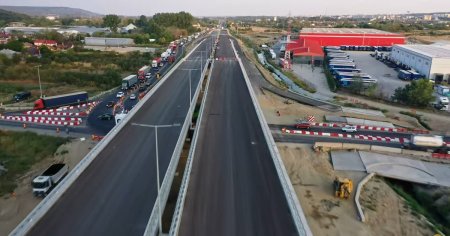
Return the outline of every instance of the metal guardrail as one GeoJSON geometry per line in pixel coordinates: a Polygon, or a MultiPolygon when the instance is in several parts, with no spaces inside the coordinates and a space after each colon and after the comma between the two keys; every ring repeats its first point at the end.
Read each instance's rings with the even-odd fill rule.
{"type": "Polygon", "coordinates": [[[247,74],[241,59],[238,54],[233,42],[230,38],[231,45],[236,56],[244,76],[244,78],[252,100],[266,140],[270,152],[276,169],[291,212],[292,217],[297,230],[298,234],[304,236],[308,236],[312,235],[312,233],[307,222],[304,214],[296,194],[286,170],[282,161],[278,150],[275,142],[271,134],[270,128],[268,126],[263,113],[259,105],[258,101],[254,92],[249,78],[247,74]]]}
{"type": "MultiPolygon", "coordinates": [[[[158,210],[158,203],[161,203],[161,209],[164,209],[169,195],[174,175],[181,155],[182,149],[184,145],[184,141],[190,126],[192,120],[192,116],[195,109],[195,105],[194,101],[197,101],[205,75],[205,73],[207,70],[207,66],[205,66],[201,74],[201,78],[194,94],[191,105],[189,109],[188,113],[184,122],[176,145],[163,181],[160,188],[160,194],[156,200],[148,222],[143,236],[151,236],[156,235],[159,226],[158,221],[159,221],[158,210]],[[157,199],[160,198],[161,202],[157,199]]],[[[196,47],[200,46],[204,41],[203,39],[196,47]]],[[[186,58],[196,50],[193,49],[186,58]]],[[[205,65],[210,62],[207,59],[205,65]]]]}
{"type": "MultiPolygon", "coordinates": [[[[179,228],[181,223],[181,219],[183,212],[185,200],[186,195],[190,179],[190,175],[191,171],[196,148],[196,143],[199,135],[199,131],[201,126],[202,118],[207,96],[208,94],[209,84],[212,78],[211,77],[214,66],[214,60],[212,60],[210,71],[208,76],[208,80],[206,86],[203,96],[202,101],[199,112],[199,117],[197,121],[197,125],[194,132],[194,136],[191,143],[191,146],[184,173],[182,182],[180,188],[180,190],[175,209],[169,234],[170,236],[178,235],[179,228]]],[[[213,50],[212,54],[213,56],[214,52],[213,50]]]]}
{"type": "MultiPolygon", "coordinates": [[[[113,139],[125,126],[131,118],[150,98],[178,67],[186,59],[183,58],[169,71],[163,77],[159,83],[137,104],[135,108],[131,110],[125,118],[117,125],[86,155],[62,181],[62,182],[55,187],[28,215],[10,234],[12,236],[18,236],[25,235],[45,214],[67,190],[93,161],[97,156],[113,139]]],[[[186,56],[188,57],[200,44],[199,44],[186,56]]]]}

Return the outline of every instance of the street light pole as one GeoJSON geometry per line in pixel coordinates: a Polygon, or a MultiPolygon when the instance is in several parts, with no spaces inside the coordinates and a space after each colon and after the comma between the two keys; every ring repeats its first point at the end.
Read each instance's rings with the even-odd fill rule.
{"type": "Polygon", "coordinates": [[[179,69],[182,70],[189,71],[189,106],[191,105],[192,101],[192,92],[191,77],[191,72],[194,70],[199,70],[198,68],[196,69],[179,69]]]}
{"type": "Polygon", "coordinates": [[[40,74],[40,70],[39,69],[41,65],[37,65],[36,68],[37,66],[38,73],[38,77],[40,92],[40,98],[44,97],[43,96],[41,83],[40,74]]]}
{"type": "Polygon", "coordinates": [[[158,128],[165,128],[181,126],[178,123],[169,125],[150,125],[144,124],[132,123],[132,126],[139,126],[153,128],[155,129],[155,136],[156,164],[157,184],[157,191],[158,211],[159,235],[162,235],[162,212],[160,198],[160,184],[159,163],[159,158],[158,137],[158,128]]]}
{"type": "Polygon", "coordinates": [[[158,203],[158,207],[159,225],[159,235],[161,236],[162,234],[162,214],[160,198],[160,183],[159,164],[159,160],[158,141],[158,136],[157,134],[158,126],[154,126],[155,130],[155,134],[156,156],[157,182],[157,190],[158,198],[157,196],[158,203]]]}

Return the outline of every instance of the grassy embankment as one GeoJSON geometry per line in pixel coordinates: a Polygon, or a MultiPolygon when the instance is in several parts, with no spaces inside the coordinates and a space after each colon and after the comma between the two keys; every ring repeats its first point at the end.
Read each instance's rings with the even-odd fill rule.
{"type": "Polygon", "coordinates": [[[7,172],[0,174],[0,196],[13,192],[17,185],[17,178],[26,173],[36,163],[44,159],[52,156],[60,145],[66,143],[69,139],[40,135],[29,132],[10,132],[0,131],[0,164],[6,168],[7,172]]]}
{"type": "Polygon", "coordinates": [[[142,65],[149,64],[154,55],[148,53],[144,53],[134,52],[123,54],[112,52],[104,52],[80,49],[72,49],[62,52],[53,52],[49,51],[40,58],[28,56],[21,56],[21,58],[10,59],[0,56],[0,102],[5,102],[11,99],[12,95],[17,92],[26,90],[32,92],[32,99],[39,98],[39,89],[37,68],[36,66],[40,65],[40,74],[42,85],[44,95],[49,96],[69,92],[85,90],[91,93],[107,90],[120,85],[122,78],[126,75],[135,73],[142,65]]]}

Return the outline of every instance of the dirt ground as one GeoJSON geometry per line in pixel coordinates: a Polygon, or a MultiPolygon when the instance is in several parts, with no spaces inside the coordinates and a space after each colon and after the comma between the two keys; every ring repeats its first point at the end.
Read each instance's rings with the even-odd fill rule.
{"type": "MultiPolygon", "coordinates": [[[[300,144],[278,143],[280,153],[306,216],[309,225],[314,235],[422,235],[435,235],[427,225],[426,221],[413,213],[399,196],[384,182],[376,178],[368,182],[367,186],[362,193],[361,200],[367,219],[366,223],[360,223],[353,195],[351,200],[342,200],[334,198],[332,186],[332,182],[336,176],[351,178],[354,182],[354,195],[357,183],[364,178],[365,173],[359,172],[352,172],[334,171],[328,153],[314,153],[309,144],[300,144]]],[[[257,95],[260,105],[269,124],[291,124],[308,115],[314,115],[317,122],[322,122],[325,115],[348,116],[360,118],[373,119],[374,117],[337,112],[333,113],[313,107],[293,102],[287,104],[285,99],[266,91],[257,95]],[[276,110],[281,112],[281,116],[277,115],[276,110]]],[[[379,118],[380,121],[387,121],[405,127],[414,127],[418,125],[408,116],[396,118],[392,114],[385,118],[379,118]]]]}
{"type": "Polygon", "coordinates": [[[424,219],[415,216],[408,208],[403,201],[389,186],[379,179],[370,180],[363,191],[361,198],[367,219],[366,223],[360,222],[357,213],[356,206],[353,199],[357,184],[364,174],[356,172],[335,172],[332,167],[328,153],[314,153],[310,145],[300,144],[279,143],[278,147],[281,155],[310,227],[314,235],[405,235],[434,235],[427,225],[424,219]],[[354,188],[351,199],[347,200],[338,199],[334,197],[332,183],[335,176],[348,177],[354,181],[354,188]]]}
{"type": "Polygon", "coordinates": [[[450,35],[441,35],[437,36],[413,36],[409,38],[409,40],[415,42],[419,43],[430,44],[438,42],[446,42],[446,43],[450,42],[450,35]]]}
{"type": "Polygon", "coordinates": [[[69,170],[73,169],[84,156],[94,147],[96,143],[89,140],[81,141],[79,138],[69,143],[60,146],[54,156],[34,165],[28,173],[18,179],[19,183],[18,187],[15,192],[15,195],[5,196],[0,199],[0,235],[8,235],[31,211],[40,201],[41,199],[33,196],[31,186],[30,184],[33,177],[37,176],[53,163],[62,162],[68,164],[69,170]]]}
{"type": "Polygon", "coordinates": [[[309,115],[315,115],[315,122],[324,122],[324,115],[332,115],[345,117],[349,117],[372,120],[389,122],[401,127],[416,128],[421,127],[417,120],[411,117],[399,114],[395,116],[389,115],[386,117],[379,117],[357,114],[353,114],[341,112],[331,112],[314,107],[302,104],[292,101],[286,102],[287,100],[265,90],[263,94],[257,92],[259,103],[269,124],[282,124],[291,125],[295,123],[309,115]],[[277,116],[276,110],[280,111],[281,116],[277,116]]]}
{"type": "Polygon", "coordinates": [[[262,109],[266,119],[269,124],[293,124],[309,115],[314,115],[316,122],[322,122],[324,118],[324,115],[329,114],[330,112],[313,107],[301,104],[293,101],[289,101],[289,104],[284,103],[288,100],[282,98],[267,91],[265,91],[264,94],[259,94],[258,97],[259,103],[262,109]],[[280,116],[276,115],[278,110],[280,112],[280,116]]]}

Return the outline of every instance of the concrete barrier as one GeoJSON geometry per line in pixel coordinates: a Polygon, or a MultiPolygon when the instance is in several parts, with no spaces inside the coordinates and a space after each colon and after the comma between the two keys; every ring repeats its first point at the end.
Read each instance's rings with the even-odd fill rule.
{"type": "Polygon", "coordinates": [[[430,158],[432,157],[432,153],[427,152],[419,151],[404,149],[403,149],[401,153],[405,155],[409,155],[425,157],[430,157],[430,158]]]}
{"type": "Polygon", "coordinates": [[[370,151],[371,149],[371,145],[360,144],[348,143],[343,143],[343,147],[341,148],[345,149],[360,150],[370,151]]]}
{"type": "Polygon", "coordinates": [[[375,176],[375,173],[371,173],[368,175],[362,180],[358,183],[357,189],[355,195],[355,201],[357,208],[358,212],[361,222],[365,222],[365,216],[360,203],[359,200],[361,192],[361,190],[366,183],[374,176],[375,176]]]}
{"type": "Polygon", "coordinates": [[[199,112],[199,115],[195,129],[185,169],[181,186],[173,216],[171,225],[169,235],[173,236],[178,235],[181,222],[181,218],[183,213],[184,205],[189,184],[192,167],[196,149],[196,146],[200,130],[203,117],[203,113],[205,106],[209,88],[210,81],[212,80],[212,73],[214,66],[214,60],[212,60],[210,70],[208,75],[208,79],[203,96],[199,112]]]}
{"type": "Polygon", "coordinates": [[[277,173],[285,195],[298,235],[304,236],[308,236],[312,235],[312,234],[300,203],[289,177],[286,170],[283,162],[264,115],[252,87],[251,83],[241,59],[238,54],[233,42],[230,38],[230,42],[241,69],[249,92],[264,135],[277,173]]]}
{"type": "Polygon", "coordinates": [[[402,153],[402,149],[400,148],[387,147],[383,146],[372,145],[371,147],[371,151],[387,152],[392,153],[400,154],[402,153]]]}
{"type": "MultiPolygon", "coordinates": [[[[159,228],[159,216],[158,212],[159,208],[158,203],[162,204],[160,205],[161,209],[165,209],[165,208],[172,184],[178,163],[181,155],[182,149],[184,145],[187,134],[191,124],[192,118],[195,108],[195,101],[197,101],[201,91],[201,89],[207,68],[207,66],[205,66],[201,74],[201,78],[193,95],[192,101],[184,122],[173,153],[168,167],[162,183],[160,187],[160,193],[155,202],[145,230],[144,232],[144,236],[149,236],[156,235],[159,228]]],[[[199,44],[195,46],[189,54],[180,61],[176,66],[171,69],[172,72],[179,66],[202,44],[204,40],[201,40],[199,44]]],[[[206,59],[205,65],[209,63],[206,59]]],[[[167,75],[163,77],[167,77],[167,75]]]]}

